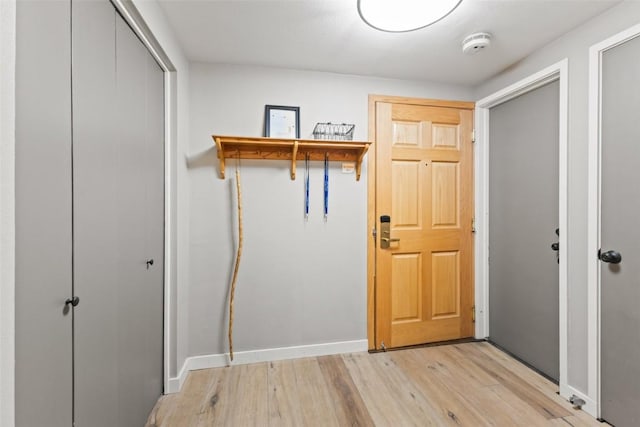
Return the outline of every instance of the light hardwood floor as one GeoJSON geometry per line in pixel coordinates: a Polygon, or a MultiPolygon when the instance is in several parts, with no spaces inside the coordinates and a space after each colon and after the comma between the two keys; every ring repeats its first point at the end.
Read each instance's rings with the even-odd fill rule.
{"type": "Polygon", "coordinates": [[[488,343],[478,342],[394,351],[374,354],[361,353],[300,359],[193,371],[189,375],[181,393],[163,396],[148,419],[147,427],[258,426],[571,426],[604,426],[584,412],[572,409],[571,405],[556,394],[557,386],[488,343]]]}

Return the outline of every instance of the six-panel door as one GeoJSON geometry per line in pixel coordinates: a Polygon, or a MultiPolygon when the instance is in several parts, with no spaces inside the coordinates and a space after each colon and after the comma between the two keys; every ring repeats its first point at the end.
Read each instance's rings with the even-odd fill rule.
{"type": "Polygon", "coordinates": [[[376,347],[398,347],[468,337],[473,334],[472,313],[473,302],[472,239],[473,184],[472,179],[472,110],[402,103],[378,102],[376,106],[376,215],[390,215],[390,236],[381,234],[379,238],[400,239],[387,249],[376,248],[376,347]]]}

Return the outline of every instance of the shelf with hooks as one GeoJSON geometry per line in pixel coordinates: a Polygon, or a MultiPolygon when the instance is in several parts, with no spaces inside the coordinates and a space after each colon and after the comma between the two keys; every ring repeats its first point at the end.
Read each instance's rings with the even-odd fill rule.
{"type": "Polygon", "coordinates": [[[226,159],[237,159],[291,160],[291,179],[296,180],[296,160],[304,160],[308,152],[310,160],[324,160],[327,152],[330,161],[356,162],[356,180],[360,180],[362,162],[371,142],[341,141],[311,140],[299,139],[286,139],[255,137],[244,137],[211,135],[216,145],[221,179],[225,179],[225,165],[226,159]]]}

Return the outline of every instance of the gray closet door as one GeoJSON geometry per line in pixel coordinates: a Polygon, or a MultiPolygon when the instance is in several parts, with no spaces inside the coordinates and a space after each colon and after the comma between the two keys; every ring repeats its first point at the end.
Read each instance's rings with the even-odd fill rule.
{"type": "Polygon", "coordinates": [[[131,389],[129,396],[121,395],[120,405],[127,408],[127,422],[120,422],[122,426],[139,425],[140,421],[144,422],[162,392],[163,352],[164,203],[164,73],[141,42],[123,20],[117,15],[116,28],[118,122],[122,123],[119,138],[127,149],[129,157],[121,164],[132,176],[122,180],[122,185],[130,185],[131,178],[139,180],[139,184],[130,189],[127,216],[137,216],[137,224],[131,217],[129,225],[137,228],[142,246],[132,266],[140,281],[131,291],[130,309],[126,313],[131,341],[128,360],[127,382],[123,384],[131,389]]]}
{"type": "Polygon", "coordinates": [[[124,426],[133,426],[146,419],[163,390],[162,376],[163,368],[164,212],[164,73],[141,42],[134,34],[121,17],[117,15],[116,28],[118,122],[122,124],[118,138],[127,152],[127,157],[121,162],[123,173],[120,184],[129,186],[126,205],[127,227],[131,227],[130,235],[135,235],[141,245],[136,256],[131,259],[131,277],[137,277],[136,286],[129,286],[128,307],[122,312],[129,327],[129,351],[126,381],[122,385],[133,390],[129,396],[121,394],[120,406],[126,409],[128,423],[120,422],[124,426]],[[133,179],[137,181],[135,186],[130,186],[133,179]]]}
{"type": "Polygon", "coordinates": [[[76,310],[75,331],[75,425],[79,427],[142,426],[162,391],[163,343],[163,170],[164,134],[163,73],[154,62],[155,74],[151,72],[151,57],[146,49],[107,1],[74,2],[73,16],[74,90],[74,200],[75,287],[81,302],[76,310]]]}
{"type": "Polygon", "coordinates": [[[120,185],[129,187],[123,194],[124,218],[123,224],[136,239],[135,252],[128,255],[121,252],[122,262],[128,265],[129,277],[136,280],[124,286],[127,294],[126,304],[121,311],[122,323],[127,325],[127,334],[123,339],[122,346],[127,345],[126,379],[120,385],[129,392],[119,394],[123,417],[119,426],[136,426],[144,422],[162,392],[163,352],[164,184],[164,96],[163,73],[142,43],[119,15],[116,19],[116,72],[117,90],[118,138],[127,154],[121,161],[120,185]]]}
{"type": "Polygon", "coordinates": [[[48,426],[53,427],[69,427],[72,422],[72,312],[64,311],[65,300],[72,295],[72,274],[71,263],[72,251],[71,228],[72,203],[71,182],[71,105],[70,72],[70,28],[69,1],[21,1],[17,3],[16,117],[16,335],[15,399],[16,423],[18,427],[48,426]]]}
{"type": "Polygon", "coordinates": [[[640,176],[638,165],[640,158],[640,130],[638,126],[640,113],[640,38],[636,38],[605,52],[602,61],[602,123],[601,240],[602,252],[614,250],[621,254],[622,261],[618,264],[601,262],[601,417],[619,427],[640,425],[640,292],[640,231],[637,224],[640,214],[640,176]]]}
{"type": "Polygon", "coordinates": [[[559,283],[557,255],[551,248],[551,244],[558,241],[555,231],[558,226],[559,198],[558,169],[559,101],[559,82],[553,82],[491,109],[490,114],[490,175],[489,192],[490,196],[489,277],[490,340],[557,381],[559,377],[559,283]]]}
{"type": "Polygon", "coordinates": [[[144,319],[148,322],[144,329],[146,343],[144,357],[141,361],[140,369],[147,384],[144,393],[141,397],[143,406],[147,408],[147,415],[163,391],[164,351],[164,259],[165,189],[164,185],[165,173],[165,123],[164,72],[145,48],[146,60],[146,144],[145,157],[146,193],[145,197],[146,219],[145,258],[154,262],[145,273],[145,296],[143,301],[144,319]]]}
{"type": "Polygon", "coordinates": [[[120,194],[128,189],[119,183],[119,163],[121,158],[129,155],[119,142],[116,130],[120,127],[116,115],[116,60],[115,31],[116,13],[112,5],[106,1],[72,1],[73,30],[74,178],[74,274],[76,295],[80,298],[74,325],[75,426],[119,426],[118,390],[123,374],[121,364],[126,363],[120,356],[120,337],[127,327],[119,318],[119,312],[127,293],[120,284],[129,283],[118,260],[121,252],[128,254],[132,244],[127,240],[129,231],[121,226],[122,217],[127,211],[120,194]]]}

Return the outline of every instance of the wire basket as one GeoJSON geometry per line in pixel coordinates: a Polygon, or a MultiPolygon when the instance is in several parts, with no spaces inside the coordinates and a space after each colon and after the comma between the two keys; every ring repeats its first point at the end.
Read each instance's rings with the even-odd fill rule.
{"type": "Polygon", "coordinates": [[[355,125],[353,124],[335,124],[329,122],[325,123],[317,123],[314,128],[313,133],[314,140],[332,140],[349,141],[353,140],[353,136],[355,125]]]}

